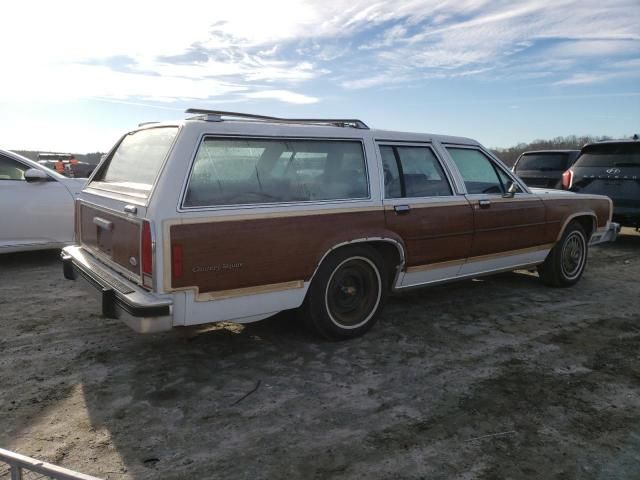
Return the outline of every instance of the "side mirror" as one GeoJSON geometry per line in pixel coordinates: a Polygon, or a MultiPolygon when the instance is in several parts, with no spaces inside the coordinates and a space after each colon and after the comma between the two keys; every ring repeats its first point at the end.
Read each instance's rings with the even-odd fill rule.
{"type": "Polygon", "coordinates": [[[24,179],[28,182],[41,182],[48,181],[48,176],[44,171],[37,169],[33,168],[25,171],[24,175],[24,179]]]}
{"type": "Polygon", "coordinates": [[[503,196],[505,198],[513,198],[518,191],[518,185],[514,182],[510,182],[510,184],[507,191],[503,196]]]}

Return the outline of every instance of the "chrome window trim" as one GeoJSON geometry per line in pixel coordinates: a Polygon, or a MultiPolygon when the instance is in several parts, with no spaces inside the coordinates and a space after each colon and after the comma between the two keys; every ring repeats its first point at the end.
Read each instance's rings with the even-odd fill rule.
{"type": "Polygon", "coordinates": [[[368,203],[372,201],[371,172],[367,155],[365,141],[363,137],[348,137],[344,138],[324,137],[264,135],[225,134],[201,133],[191,156],[186,174],[180,191],[177,212],[189,212],[224,211],[231,210],[261,208],[284,208],[298,206],[320,205],[336,203],[368,203]],[[229,139],[284,141],[288,140],[307,141],[329,141],[356,142],[360,144],[363,156],[368,197],[317,200],[310,200],[290,202],[269,202],[246,204],[235,204],[204,206],[185,207],[184,204],[197,154],[201,146],[206,138],[229,139]]]}
{"type": "Polygon", "coordinates": [[[420,200],[421,199],[428,200],[444,198],[446,199],[455,198],[457,195],[457,189],[448,165],[442,159],[431,141],[427,142],[391,141],[374,139],[376,150],[376,155],[378,158],[378,168],[380,172],[379,179],[381,197],[383,201],[405,200],[405,204],[408,199],[420,200]],[[389,146],[426,148],[430,149],[444,173],[450,189],[451,193],[445,196],[436,196],[414,197],[405,196],[403,197],[386,197],[382,159],[380,148],[384,146],[389,146]]]}

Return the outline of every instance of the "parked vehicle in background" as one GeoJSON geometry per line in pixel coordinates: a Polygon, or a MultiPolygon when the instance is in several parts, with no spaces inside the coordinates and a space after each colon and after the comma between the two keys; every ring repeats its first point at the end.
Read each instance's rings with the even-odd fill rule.
{"type": "Polygon", "coordinates": [[[529,187],[534,187],[560,189],[562,188],[562,174],[574,163],[581,150],[540,150],[538,151],[530,151],[522,153],[516,161],[512,169],[529,187]]]}
{"type": "Polygon", "coordinates": [[[605,195],[611,198],[614,206],[613,215],[614,220],[624,226],[640,228],[640,143],[636,135],[635,139],[625,140],[606,141],[585,145],[575,163],[563,176],[563,187],[574,192],[605,195]]]}
{"type": "Polygon", "coordinates": [[[585,269],[588,245],[616,239],[617,225],[610,223],[611,201],[605,197],[550,190],[532,190],[476,141],[467,138],[372,130],[359,120],[295,120],[225,112],[187,110],[197,115],[181,122],[149,125],[125,134],[101,164],[78,200],[77,244],[63,249],[63,271],[67,279],[87,280],[93,292],[101,296],[103,315],[123,319],[131,328],[144,332],[218,321],[253,322],[283,310],[301,308],[304,322],[322,336],[339,340],[363,334],[372,326],[388,292],[522,268],[538,267],[544,284],[567,287],[576,283],[585,269]]]}
{"type": "Polygon", "coordinates": [[[18,251],[57,248],[74,242],[74,200],[87,180],[68,178],[36,162],[9,151],[0,150],[0,254],[18,251]]]}
{"type": "Polygon", "coordinates": [[[55,153],[38,153],[38,163],[39,163],[60,174],[72,178],[88,178],[96,167],[97,166],[86,162],[78,161],[73,154],[55,153]]]}

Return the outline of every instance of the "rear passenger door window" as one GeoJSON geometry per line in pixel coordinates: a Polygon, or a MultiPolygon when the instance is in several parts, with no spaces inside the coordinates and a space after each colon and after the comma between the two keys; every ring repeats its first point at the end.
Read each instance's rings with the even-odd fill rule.
{"type": "Polygon", "coordinates": [[[380,147],[384,176],[385,198],[426,197],[448,196],[452,195],[452,190],[444,171],[433,151],[430,147],[414,146],[391,146],[385,145],[380,147]]]}
{"type": "Polygon", "coordinates": [[[197,207],[333,200],[363,199],[369,197],[367,174],[363,149],[361,141],[262,139],[239,139],[205,138],[200,146],[193,165],[183,205],[187,207],[197,207]]]}

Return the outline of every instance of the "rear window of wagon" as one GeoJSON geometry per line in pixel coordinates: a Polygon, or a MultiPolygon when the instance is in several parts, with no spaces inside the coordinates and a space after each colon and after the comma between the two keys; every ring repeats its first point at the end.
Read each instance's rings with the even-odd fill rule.
{"type": "Polygon", "coordinates": [[[112,190],[145,198],[149,195],[164,161],[174,141],[178,131],[178,127],[156,127],[132,132],[125,136],[112,154],[101,167],[99,171],[91,182],[92,186],[102,187],[112,190]]]}

